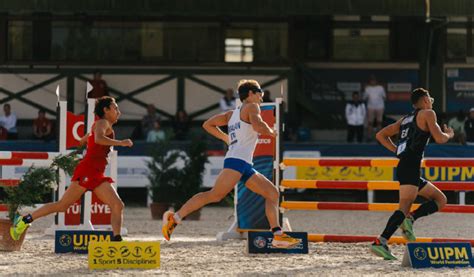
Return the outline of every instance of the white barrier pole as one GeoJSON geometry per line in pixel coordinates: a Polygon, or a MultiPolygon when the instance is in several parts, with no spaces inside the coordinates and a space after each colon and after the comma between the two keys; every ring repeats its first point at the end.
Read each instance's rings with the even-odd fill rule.
{"type": "MultiPolygon", "coordinates": [[[[66,145],[67,135],[67,101],[59,101],[59,149],[59,155],[63,155],[67,153],[66,145]]],[[[65,213],[62,212],[57,214],[58,221],[57,225],[53,222],[52,226],[51,226],[45,230],[45,234],[50,235],[54,235],[56,230],[61,229],[65,229],[65,213]]],[[[62,198],[65,192],[66,188],[66,173],[60,169],[59,172],[59,181],[57,190],[58,194],[58,200],[62,198]]],[[[59,90],[57,90],[58,100],[59,100],[59,90]]]]}
{"type": "Polygon", "coordinates": [[[115,182],[113,185],[117,191],[118,183],[117,179],[118,177],[118,152],[112,148],[110,159],[110,176],[115,182]]]}
{"type": "Polygon", "coordinates": [[[460,193],[459,191],[459,205],[465,205],[466,203],[466,193],[465,191],[461,191],[460,193]]]}
{"type": "MultiPolygon", "coordinates": [[[[87,191],[84,196],[84,205],[83,212],[84,210],[83,219],[83,224],[87,227],[91,226],[89,227],[93,230],[93,226],[91,222],[91,213],[92,197],[92,193],[89,191],[87,191]]],[[[90,133],[92,129],[92,126],[94,122],[94,117],[95,99],[87,99],[87,133],[90,133]]]]}
{"type": "MultiPolygon", "coordinates": [[[[67,148],[66,150],[67,128],[67,101],[60,101],[59,106],[60,104],[60,109],[59,114],[60,118],[59,123],[59,153],[62,154],[66,154],[67,148]]],[[[66,175],[63,170],[59,170],[58,198],[58,200],[62,198],[65,192],[66,184],[66,175]]],[[[65,226],[65,213],[58,213],[58,226],[61,227],[65,226]]]]}

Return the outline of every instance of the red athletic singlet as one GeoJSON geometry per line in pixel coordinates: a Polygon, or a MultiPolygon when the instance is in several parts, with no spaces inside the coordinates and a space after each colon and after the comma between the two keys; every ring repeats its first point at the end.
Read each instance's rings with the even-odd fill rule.
{"type": "MultiPolygon", "coordinates": [[[[71,181],[78,181],[80,186],[84,187],[88,190],[92,191],[100,185],[105,182],[113,183],[115,181],[113,179],[104,175],[105,169],[108,163],[108,155],[111,149],[111,146],[107,146],[101,145],[95,143],[95,135],[93,130],[90,135],[87,140],[87,146],[86,153],[83,159],[80,161],[75,170],[71,181]]],[[[114,132],[107,136],[108,137],[114,140],[114,132]]],[[[91,127],[94,131],[95,124],[91,127]]]]}

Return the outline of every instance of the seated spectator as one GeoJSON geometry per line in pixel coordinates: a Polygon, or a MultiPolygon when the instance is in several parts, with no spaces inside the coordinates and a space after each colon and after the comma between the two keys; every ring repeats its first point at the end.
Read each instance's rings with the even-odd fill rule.
{"type": "Polygon", "coordinates": [[[454,137],[453,140],[454,142],[458,142],[462,144],[465,144],[465,132],[464,128],[465,122],[465,115],[463,111],[459,109],[457,116],[448,121],[448,126],[453,129],[454,133],[454,137]]]}
{"type": "Polygon", "coordinates": [[[161,129],[161,125],[159,120],[156,120],[154,123],[154,128],[148,132],[146,142],[151,143],[160,141],[164,141],[166,137],[165,132],[161,129]]]}
{"type": "Polygon", "coordinates": [[[467,120],[465,121],[464,128],[466,135],[466,140],[468,144],[474,144],[474,107],[472,108],[471,108],[469,112],[469,116],[467,120]]]}
{"type": "Polygon", "coordinates": [[[152,104],[147,105],[147,114],[142,118],[141,127],[143,134],[144,137],[147,138],[149,132],[154,129],[156,121],[160,121],[161,120],[160,116],[159,116],[156,111],[156,107],[152,104]]]}
{"type": "Polygon", "coordinates": [[[187,135],[190,127],[190,122],[187,113],[183,110],[179,110],[176,114],[173,124],[174,134],[176,136],[174,136],[176,140],[185,140],[187,139],[187,135]]]}
{"type": "Polygon", "coordinates": [[[38,117],[34,120],[33,125],[33,134],[36,139],[41,139],[47,141],[51,139],[52,137],[52,122],[48,119],[46,117],[46,113],[44,109],[40,109],[38,112],[38,117]]]}
{"type": "Polygon", "coordinates": [[[274,101],[271,98],[271,92],[269,90],[265,90],[264,92],[263,99],[263,103],[269,103],[274,101]]]}
{"type": "Polygon", "coordinates": [[[353,142],[355,137],[357,140],[360,144],[362,142],[363,136],[364,123],[366,114],[366,108],[364,103],[360,101],[360,97],[359,92],[355,91],[352,94],[352,101],[350,101],[346,104],[345,113],[347,123],[348,127],[347,142],[353,142]]]}
{"type": "Polygon", "coordinates": [[[5,116],[0,116],[0,126],[6,129],[7,133],[7,139],[10,140],[16,140],[18,137],[17,128],[16,126],[17,122],[17,118],[15,114],[11,112],[11,108],[10,104],[7,103],[3,105],[4,111],[5,116]]]}
{"type": "Polygon", "coordinates": [[[232,88],[228,88],[224,97],[221,98],[219,103],[221,111],[223,112],[235,109],[236,105],[236,101],[234,96],[234,92],[232,88]]]}
{"type": "Polygon", "coordinates": [[[93,75],[93,80],[90,81],[91,86],[92,84],[93,89],[88,93],[87,98],[99,98],[105,96],[109,96],[107,84],[102,78],[102,73],[98,70],[96,70],[93,75]]]}

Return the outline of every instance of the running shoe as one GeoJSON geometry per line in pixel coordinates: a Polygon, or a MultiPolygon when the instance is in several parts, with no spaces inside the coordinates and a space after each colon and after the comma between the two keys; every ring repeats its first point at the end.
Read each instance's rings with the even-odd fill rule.
{"type": "Polygon", "coordinates": [[[300,243],[301,243],[301,240],[299,239],[294,238],[284,233],[281,235],[277,235],[275,234],[272,241],[272,246],[276,248],[291,248],[295,246],[300,243]]]}
{"type": "Polygon", "coordinates": [[[400,227],[402,231],[402,236],[408,241],[416,241],[416,237],[413,230],[413,218],[409,217],[406,217],[400,227]]]}
{"type": "Polygon", "coordinates": [[[13,226],[10,229],[10,234],[12,239],[16,241],[20,239],[21,236],[30,225],[30,224],[25,223],[22,216],[17,215],[14,220],[13,226]]]}
{"type": "Polygon", "coordinates": [[[177,225],[173,216],[174,216],[174,212],[168,211],[163,214],[163,220],[162,233],[165,239],[169,241],[172,233],[177,225]]]}
{"type": "Polygon", "coordinates": [[[370,249],[372,253],[376,255],[377,256],[384,258],[384,260],[396,260],[397,258],[395,256],[394,257],[386,244],[382,244],[379,239],[375,239],[377,240],[372,244],[370,249]]]}

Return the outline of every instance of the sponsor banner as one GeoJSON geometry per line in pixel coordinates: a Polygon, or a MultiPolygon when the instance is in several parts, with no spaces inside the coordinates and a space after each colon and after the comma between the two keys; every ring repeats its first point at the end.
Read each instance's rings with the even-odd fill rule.
{"type": "Polygon", "coordinates": [[[286,249],[282,248],[276,248],[272,246],[273,236],[272,232],[255,232],[252,231],[248,232],[247,247],[247,254],[269,254],[273,253],[294,254],[308,254],[308,247],[307,232],[285,232],[292,237],[300,240],[300,243],[296,245],[291,248],[286,249]]]}
{"type": "MultiPolygon", "coordinates": [[[[240,181],[237,186],[237,216],[238,228],[244,230],[254,229],[268,230],[270,227],[265,214],[265,201],[263,197],[251,191],[240,181]]],[[[254,153],[253,166],[257,171],[273,182],[274,180],[274,165],[273,167],[275,156],[275,139],[271,137],[259,136],[259,140],[254,153]]],[[[261,106],[262,119],[272,128],[275,126],[275,111],[276,107],[274,103],[270,104],[265,104],[261,106]]]]}
{"type": "MultiPolygon", "coordinates": [[[[261,156],[275,156],[276,147],[276,143],[274,138],[270,136],[259,135],[258,140],[257,146],[254,153],[254,157],[261,156]]],[[[263,120],[268,124],[270,128],[274,128],[275,123],[276,119],[275,114],[275,106],[262,106],[261,109],[261,115],[263,120]]]]}
{"type": "Polygon", "coordinates": [[[296,167],[296,179],[315,180],[359,180],[364,181],[375,180],[386,181],[393,180],[394,176],[394,169],[385,167],[296,167]]]}
{"type": "Polygon", "coordinates": [[[474,266],[474,262],[471,251],[471,245],[468,243],[455,242],[451,243],[408,243],[406,247],[405,253],[402,265],[406,266],[410,266],[414,268],[420,268],[435,267],[433,268],[448,267],[452,268],[459,267],[467,267],[474,266]]]}
{"type": "MultiPolygon", "coordinates": [[[[296,179],[315,180],[341,180],[382,181],[388,181],[395,180],[396,168],[378,167],[294,167],[296,171],[296,179]]],[[[474,168],[468,167],[435,167],[431,168],[422,168],[421,173],[422,177],[432,181],[474,181],[474,168]]],[[[290,179],[292,177],[284,177],[290,179]]]]}
{"type": "Polygon", "coordinates": [[[435,167],[431,168],[422,168],[422,176],[428,180],[433,181],[474,181],[474,168],[470,167],[435,167]]]}
{"type": "Polygon", "coordinates": [[[450,113],[454,113],[460,110],[466,112],[472,107],[474,107],[474,82],[471,81],[474,79],[474,68],[451,68],[446,70],[446,112],[450,113]]]}
{"type": "Polygon", "coordinates": [[[368,80],[369,76],[374,75],[377,79],[379,84],[385,88],[387,96],[385,103],[385,112],[388,114],[406,114],[412,110],[411,104],[407,101],[413,88],[419,87],[419,69],[350,69],[312,68],[313,76],[317,76],[317,80],[308,81],[308,88],[305,92],[307,96],[315,101],[320,101],[323,96],[327,107],[337,107],[336,102],[340,101],[341,96],[344,96],[346,101],[350,100],[353,91],[363,92],[368,80]]]}
{"type": "MultiPolygon", "coordinates": [[[[283,157],[286,158],[317,158],[321,157],[321,153],[318,151],[284,151],[283,153],[283,157]]],[[[292,167],[286,167],[284,171],[283,172],[283,179],[300,179],[302,178],[297,178],[297,173],[296,173],[299,167],[295,167],[291,166],[292,167]]]]}
{"type": "Polygon", "coordinates": [[[209,163],[206,164],[203,176],[203,184],[202,184],[204,188],[211,188],[213,187],[218,175],[219,175],[223,168],[224,160],[224,156],[212,156],[210,157],[209,158],[209,163]]]}
{"type": "Polygon", "coordinates": [[[396,82],[398,83],[393,82],[391,83],[387,83],[387,92],[410,92],[413,90],[412,85],[411,83],[406,83],[396,82]]]}
{"type": "MultiPolygon", "coordinates": [[[[91,223],[94,225],[110,225],[111,221],[111,210],[109,206],[98,199],[98,197],[92,191],[91,208],[91,223]]],[[[80,225],[81,216],[81,198],[68,208],[65,214],[65,225],[80,225]]]]}
{"type": "Polygon", "coordinates": [[[55,253],[73,253],[86,254],[88,251],[88,245],[93,242],[109,242],[114,234],[110,231],[82,231],[72,230],[74,231],[66,230],[57,230],[55,233],[55,253]]]}
{"type": "Polygon", "coordinates": [[[337,84],[336,85],[338,90],[345,92],[361,91],[362,89],[362,84],[359,82],[337,82],[337,84]]]}
{"type": "Polygon", "coordinates": [[[160,268],[160,243],[156,241],[138,242],[130,242],[126,241],[118,242],[96,242],[89,243],[89,252],[88,259],[89,269],[116,269],[120,268],[125,269],[145,269],[160,268]]]}

